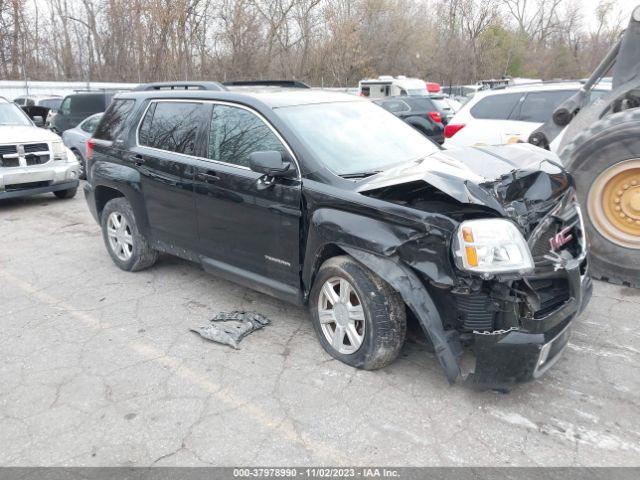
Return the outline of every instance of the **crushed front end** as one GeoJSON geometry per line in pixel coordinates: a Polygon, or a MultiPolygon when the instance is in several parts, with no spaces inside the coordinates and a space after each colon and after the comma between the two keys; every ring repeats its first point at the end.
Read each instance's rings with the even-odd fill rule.
{"type": "Polygon", "coordinates": [[[425,235],[400,245],[390,254],[407,267],[392,275],[387,273],[391,268],[376,270],[375,261],[367,264],[398,289],[433,343],[435,352],[451,383],[461,374],[458,366],[452,366],[452,360],[468,346],[475,352],[476,368],[465,379],[466,384],[475,388],[508,389],[510,385],[540,377],[559,359],[568,342],[572,323],[589,301],[592,292],[584,227],[571,176],[565,171],[554,154],[528,145],[445,150],[411,166],[387,172],[370,181],[360,189],[365,195],[424,212],[428,227],[425,235]],[[451,231],[435,227],[435,214],[449,218],[453,226],[451,231]],[[418,276],[405,287],[397,279],[412,279],[408,267],[418,276]],[[419,295],[433,299],[433,308],[418,300],[419,295]]]}
{"type": "Polygon", "coordinates": [[[569,340],[572,322],[585,308],[591,296],[592,290],[584,230],[580,209],[573,195],[573,190],[569,189],[554,207],[529,229],[527,242],[534,264],[533,270],[521,275],[498,275],[461,278],[461,283],[452,290],[455,301],[455,325],[450,325],[460,333],[460,342],[472,346],[476,359],[475,370],[464,380],[468,386],[481,389],[490,388],[504,389],[515,383],[527,381],[541,376],[558,361],[569,340]]]}

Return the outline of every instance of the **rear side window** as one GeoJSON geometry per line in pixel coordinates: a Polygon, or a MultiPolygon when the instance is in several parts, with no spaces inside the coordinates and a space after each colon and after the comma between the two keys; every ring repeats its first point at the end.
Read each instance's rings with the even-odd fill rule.
{"type": "Polygon", "coordinates": [[[102,94],[97,95],[91,94],[86,95],[75,95],[70,97],[70,109],[71,113],[97,113],[105,110],[105,96],[102,94]]]}
{"type": "Polygon", "coordinates": [[[244,109],[223,105],[215,105],[211,121],[209,136],[208,158],[214,160],[231,164],[249,167],[249,155],[254,152],[263,151],[279,151],[284,154],[285,148],[273,131],[256,115],[244,109]]]}
{"type": "Polygon", "coordinates": [[[62,99],[46,99],[41,101],[40,102],[40,106],[42,106],[53,110],[57,110],[59,107],[62,101],[62,99]]]}
{"type": "Polygon", "coordinates": [[[547,91],[545,92],[536,92],[528,93],[523,102],[520,110],[520,114],[517,119],[523,121],[543,123],[550,119],[555,108],[576,91],[547,91]]]}
{"type": "Polygon", "coordinates": [[[94,133],[94,137],[100,139],[112,141],[120,135],[124,129],[126,120],[134,105],[135,101],[131,99],[123,99],[114,101],[103,116],[94,133]]]}
{"type": "Polygon", "coordinates": [[[197,155],[197,136],[200,125],[206,124],[206,109],[203,104],[192,102],[156,102],[147,111],[140,127],[139,134],[140,145],[163,150],[190,155],[197,155]]]}
{"type": "Polygon", "coordinates": [[[432,100],[428,98],[413,98],[407,101],[411,106],[411,110],[419,112],[428,112],[436,110],[436,108],[432,102],[432,100]]]}
{"type": "Polygon", "coordinates": [[[389,111],[393,113],[407,112],[411,109],[405,102],[401,101],[396,101],[390,100],[392,101],[384,101],[379,103],[382,107],[389,111]]]}
{"type": "Polygon", "coordinates": [[[504,120],[508,119],[520,100],[523,94],[521,93],[513,93],[511,94],[504,94],[490,95],[482,99],[475,105],[471,108],[470,112],[473,117],[477,119],[489,119],[504,120]]]}

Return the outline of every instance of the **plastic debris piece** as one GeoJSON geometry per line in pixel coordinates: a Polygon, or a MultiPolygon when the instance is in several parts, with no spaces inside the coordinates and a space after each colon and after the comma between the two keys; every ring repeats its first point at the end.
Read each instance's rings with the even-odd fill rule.
{"type": "Polygon", "coordinates": [[[218,314],[211,320],[209,325],[197,327],[189,330],[199,334],[202,338],[219,343],[229,345],[235,349],[239,349],[239,343],[245,336],[254,331],[262,328],[271,322],[268,318],[260,314],[252,312],[236,311],[231,312],[222,312],[218,314]]]}

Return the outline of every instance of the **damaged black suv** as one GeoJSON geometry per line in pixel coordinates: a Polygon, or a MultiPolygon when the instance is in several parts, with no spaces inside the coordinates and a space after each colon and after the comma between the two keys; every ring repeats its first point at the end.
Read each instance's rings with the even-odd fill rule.
{"type": "Polygon", "coordinates": [[[374,370],[395,360],[405,340],[407,315],[414,315],[425,332],[450,383],[461,375],[457,359],[465,346],[474,349],[476,369],[465,378],[471,386],[499,388],[540,376],[555,363],[568,342],[571,324],[587,303],[591,293],[583,224],[571,179],[553,154],[526,144],[444,151],[399,119],[373,103],[350,95],[308,89],[225,87],[215,83],[198,89],[170,90],[151,88],[118,95],[98,125],[87,156],[88,178],[85,193],[90,210],[102,228],[105,245],[115,264],[127,272],[148,268],[162,251],[200,263],[206,270],[289,302],[308,305],[319,342],[332,356],[354,367],[374,370]]]}

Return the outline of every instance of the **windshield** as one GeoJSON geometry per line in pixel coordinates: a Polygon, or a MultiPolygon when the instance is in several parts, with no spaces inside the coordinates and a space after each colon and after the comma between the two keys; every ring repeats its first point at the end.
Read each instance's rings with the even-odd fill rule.
{"type": "Polygon", "coordinates": [[[329,169],[339,175],[350,175],[360,173],[381,171],[393,165],[421,158],[439,150],[436,145],[407,124],[376,104],[364,101],[353,102],[329,103],[278,108],[276,112],[297,135],[309,150],[329,169]]]}
{"type": "Polygon", "coordinates": [[[0,125],[9,125],[30,126],[32,125],[29,119],[22,111],[19,107],[12,103],[0,103],[0,125]]]}

